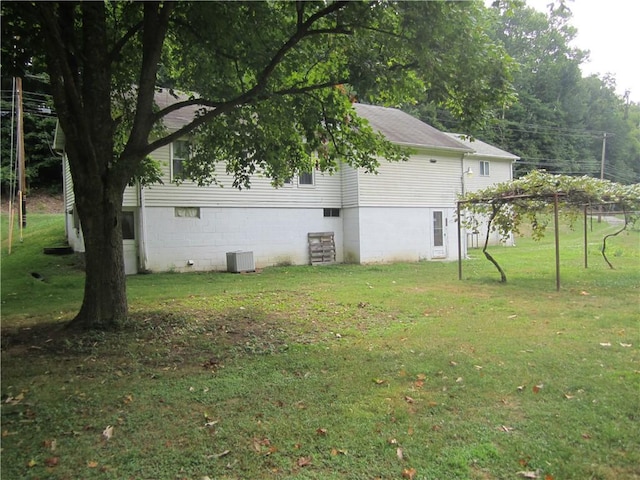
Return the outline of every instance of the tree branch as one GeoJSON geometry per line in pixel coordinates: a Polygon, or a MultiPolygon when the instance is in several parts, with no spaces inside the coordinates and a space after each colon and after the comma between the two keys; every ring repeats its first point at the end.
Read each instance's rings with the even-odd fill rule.
{"type": "Polygon", "coordinates": [[[272,92],[273,95],[280,95],[278,96],[293,94],[302,94],[335,86],[343,84],[348,83],[348,79],[341,79],[343,80],[328,81],[320,84],[310,85],[298,87],[291,87],[279,90],[272,92]]]}
{"type": "Polygon", "coordinates": [[[143,26],[143,20],[134,25],[116,42],[114,46],[108,54],[109,61],[112,63],[116,61],[125,45],[127,44],[129,40],[141,30],[143,26]]]}
{"type": "Polygon", "coordinates": [[[490,238],[491,226],[493,221],[499,212],[502,206],[501,202],[500,204],[492,204],[492,213],[489,219],[487,226],[487,231],[484,246],[482,251],[486,258],[496,267],[499,272],[501,276],[501,282],[506,284],[507,280],[506,275],[504,271],[498,263],[488,251],[488,243],[490,238]]]}
{"type": "Polygon", "coordinates": [[[611,263],[608,259],[605,252],[606,250],[607,239],[616,236],[626,230],[628,225],[628,217],[625,210],[623,208],[624,218],[624,226],[619,230],[611,234],[606,235],[603,239],[603,246],[601,252],[603,257],[605,261],[611,269],[615,269],[611,263]]]}
{"type": "MultiPolygon", "coordinates": [[[[263,90],[266,86],[268,79],[289,51],[291,51],[301,40],[310,35],[311,26],[319,20],[345,7],[349,3],[346,1],[339,1],[329,5],[312,15],[305,21],[298,24],[296,31],[274,55],[258,77],[256,84],[252,89],[247,92],[248,95],[253,95],[263,90]]],[[[298,18],[300,21],[301,15],[301,7],[298,7],[298,18]]]]}

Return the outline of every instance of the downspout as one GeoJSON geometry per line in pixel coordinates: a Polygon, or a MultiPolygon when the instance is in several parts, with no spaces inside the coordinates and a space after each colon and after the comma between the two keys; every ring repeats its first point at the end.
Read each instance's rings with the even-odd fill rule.
{"type": "Polygon", "coordinates": [[[145,200],[144,189],[142,185],[138,183],[139,200],[140,208],[139,220],[140,226],[139,246],[140,264],[140,269],[143,273],[147,271],[147,264],[148,256],[147,258],[146,231],[145,206],[145,200]]]}
{"type": "MultiPolygon", "coordinates": [[[[464,259],[468,258],[467,237],[467,232],[464,228],[464,237],[462,234],[462,211],[460,207],[461,205],[459,201],[457,203],[458,238],[458,247],[459,269],[459,276],[462,280],[462,265],[461,261],[462,257],[462,253],[464,252],[464,259]],[[463,250],[462,243],[462,238],[464,238],[464,248],[463,250]]],[[[465,193],[465,177],[464,160],[466,155],[467,154],[463,153],[461,159],[461,168],[460,172],[461,186],[461,196],[464,197],[465,193]]]]}

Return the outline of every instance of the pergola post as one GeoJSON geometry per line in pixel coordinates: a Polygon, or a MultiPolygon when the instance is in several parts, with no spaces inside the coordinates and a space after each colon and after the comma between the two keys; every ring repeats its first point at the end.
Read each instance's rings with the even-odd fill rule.
{"type": "Polygon", "coordinates": [[[560,289],[560,263],[559,240],[559,226],[558,203],[558,195],[556,192],[554,195],[554,213],[555,235],[555,252],[556,274],[556,290],[559,291],[560,289]]]}
{"type": "Polygon", "coordinates": [[[459,280],[462,280],[462,257],[461,234],[461,213],[460,200],[457,203],[457,220],[458,218],[457,226],[458,248],[458,270],[459,280]]]}
{"type": "Polygon", "coordinates": [[[588,220],[588,215],[587,211],[588,207],[587,205],[584,205],[584,269],[588,268],[588,228],[587,224],[588,220]]]}

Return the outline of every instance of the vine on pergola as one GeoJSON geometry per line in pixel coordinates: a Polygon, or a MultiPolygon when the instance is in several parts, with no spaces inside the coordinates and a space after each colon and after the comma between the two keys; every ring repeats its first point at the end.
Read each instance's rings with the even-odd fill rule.
{"type": "Polygon", "coordinates": [[[576,177],[572,176],[550,174],[546,172],[534,170],[519,179],[494,185],[488,188],[468,193],[460,198],[460,204],[464,212],[461,216],[461,226],[476,231],[486,222],[486,233],[483,251],[484,255],[499,271],[502,282],[506,282],[506,274],[497,262],[487,250],[489,239],[492,232],[498,232],[502,238],[507,238],[511,233],[518,234],[523,223],[529,225],[534,239],[538,240],[544,237],[549,221],[549,215],[558,206],[568,215],[572,225],[586,207],[606,206],[624,214],[624,226],[618,231],[603,238],[602,254],[609,267],[614,268],[605,255],[607,239],[620,233],[640,218],[640,184],[626,185],[585,176],[576,177]]]}

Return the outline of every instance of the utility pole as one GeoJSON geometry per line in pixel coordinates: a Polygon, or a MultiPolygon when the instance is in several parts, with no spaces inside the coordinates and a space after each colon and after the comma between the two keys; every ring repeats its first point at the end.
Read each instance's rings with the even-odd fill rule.
{"type": "Polygon", "coordinates": [[[606,149],[606,144],[607,134],[605,131],[603,135],[602,153],[601,160],[601,164],[600,179],[603,180],[604,178],[605,155],[606,149]]]}
{"type": "Polygon", "coordinates": [[[22,228],[26,227],[26,182],[25,161],[23,107],[23,102],[22,79],[17,77],[16,82],[16,86],[18,95],[17,104],[17,153],[18,157],[19,183],[19,192],[18,190],[19,200],[20,240],[23,241],[22,232],[22,228]]]}

